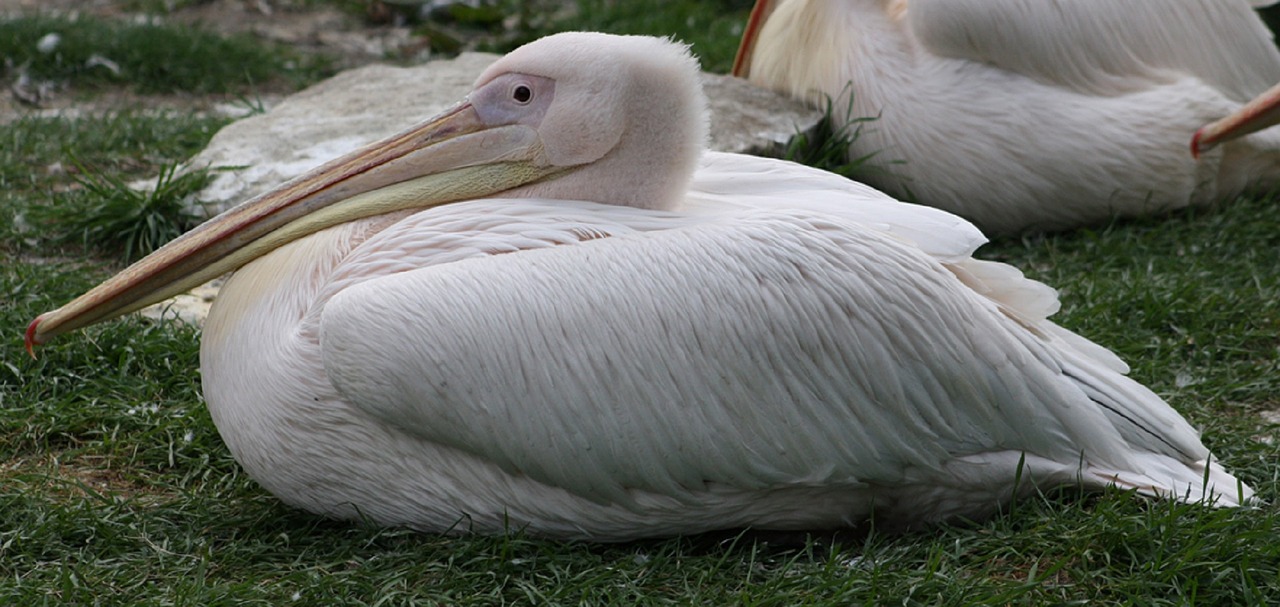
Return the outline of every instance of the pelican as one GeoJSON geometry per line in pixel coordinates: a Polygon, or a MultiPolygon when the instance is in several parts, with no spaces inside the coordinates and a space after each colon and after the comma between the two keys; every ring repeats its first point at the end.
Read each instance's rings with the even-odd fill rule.
{"type": "Polygon", "coordinates": [[[492,64],[462,103],[421,125],[339,158],[207,222],[73,301],[32,321],[27,345],[126,313],[235,268],[205,322],[201,348],[202,389],[213,420],[234,457],[257,482],[288,504],[319,514],[439,532],[501,533],[516,528],[543,537],[613,541],[731,528],[824,529],[858,524],[873,515],[887,524],[913,525],[992,513],[1015,493],[1061,485],[1118,486],[1145,494],[1224,505],[1239,505],[1252,491],[1211,459],[1196,430],[1161,398],[1124,375],[1126,367],[1113,353],[1048,321],[1058,304],[1056,293],[1009,266],[970,257],[985,238],[974,226],[944,211],[903,203],[843,177],[780,161],[702,151],[708,123],[695,60],[684,45],[655,38],[567,32],[530,43],[492,64]]]}
{"type": "Polygon", "coordinates": [[[1275,0],[756,0],[732,72],[755,83],[819,104],[831,99],[832,119],[857,131],[848,157],[870,159],[860,178],[888,193],[960,214],[991,235],[1061,229],[1224,200],[1253,186],[1280,187],[1280,132],[1257,133],[1212,150],[1192,144],[1198,159],[1185,153],[1196,129],[1233,112],[1280,80],[1280,57],[1269,31],[1253,9],[1275,0]]]}

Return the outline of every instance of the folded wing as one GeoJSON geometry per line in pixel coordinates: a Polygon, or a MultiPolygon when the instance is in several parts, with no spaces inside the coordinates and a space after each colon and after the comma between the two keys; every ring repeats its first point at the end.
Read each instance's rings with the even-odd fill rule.
{"type": "Polygon", "coordinates": [[[1096,94],[1119,94],[1160,82],[1167,82],[1190,75],[1206,82],[1234,101],[1246,102],[1280,80],[1280,58],[1270,33],[1253,8],[1273,2],[1226,0],[910,0],[907,15],[912,31],[925,47],[940,55],[991,64],[1044,82],[1096,94]]]}

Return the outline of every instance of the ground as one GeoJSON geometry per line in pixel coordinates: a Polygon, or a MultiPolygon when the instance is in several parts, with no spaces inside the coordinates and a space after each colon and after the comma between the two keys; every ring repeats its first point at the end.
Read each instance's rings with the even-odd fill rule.
{"type": "MultiPolygon", "coordinates": [[[[147,3],[130,0],[8,0],[11,4],[0,15],[19,13],[83,14],[121,20],[159,18],[224,34],[249,33],[264,40],[285,44],[298,52],[324,55],[331,60],[335,69],[343,69],[380,61],[423,61],[430,57],[421,35],[412,34],[410,27],[390,18],[379,21],[354,9],[344,10],[333,4],[298,0],[166,0],[174,7],[159,17],[148,17],[136,9],[147,3]]],[[[0,121],[5,122],[33,112],[98,112],[145,106],[156,110],[199,111],[217,111],[219,106],[233,100],[233,96],[200,96],[185,94],[142,96],[123,88],[95,92],[91,97],[72,91],[54,90],[35,107],[18,99],[12,73],[7,78],[8,92],[0,96],[0,121]]],[[[258,93],[264,102],[270,103],[291,91],[277,85],[258,93]]]]}

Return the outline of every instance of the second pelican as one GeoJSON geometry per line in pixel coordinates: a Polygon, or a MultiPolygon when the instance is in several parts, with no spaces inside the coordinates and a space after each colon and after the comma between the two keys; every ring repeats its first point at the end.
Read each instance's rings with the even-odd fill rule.
{"type": "MultiPolygon", "coordinates": [[[[871,158],[862,178],[888,192],[959,214],[990,234],[1060,229],[1220,201],[1254,186],[1280,187],[1280,132],[1259,133],[1208,152],[1208,145],[1194,145],[1198,159],[1186,151],[1196,129],[1233,112],[1280,80],[1280,51],[1253,7],[1275,3],[1266,0],[757,0],[743,36],[733,72],[758,84],[815,102],[831,99],[834,121],[859,128],[848,157],[871,158]]],[[[1226,142],[1201,136],[1198,143],[1226,142]]]]}

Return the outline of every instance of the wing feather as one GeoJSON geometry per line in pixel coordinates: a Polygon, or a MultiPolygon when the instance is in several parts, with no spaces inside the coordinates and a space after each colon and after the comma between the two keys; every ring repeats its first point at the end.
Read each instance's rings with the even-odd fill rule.
{"type": "Polygon", "coordinates": [[[730,154],[710,152],[705,154],[688,195],[690,206],[706,205],[717,211],[724,209],[776,208],[782,199],[790,209],[803,209],[835,216],[884,233],[912,244],[944,263],[967,287],[997,303],[1005,311],[1043,333],[1055,335],[1061,345],[1120,373],[1128,373],[1128,366],[1110,351],[1046,321],[1061,308],[1056,290],[1042,283],[1027,278],[1017,269],[1006,264],[978,260],[970,257],[987,240],[978,229],[960,217],[938,209],[899,201],[871,187],[828,172],[789,162],[730,154]]]}
{"type": "Polygon", "coordinates": [[[1210,84],[1235,101],[1245,102],[1280,80],[1280,58],[1270,32],[1252,7],[1270,4],[1235,0],[910,0],[907,15],[912,32],[927,49],[939,55],[991,64],[1044,82],[1098,94],[1119,94],[1158,82],[1170,82],[1188,74],[1210,84]]]}
{"type": "Polygon", "coordinates": [[[901,202],[876,189],[833,173],[787,161],[734,154],[706,152],[688,192],[686,205],[693,207],[708,206],[717,212],[723,209],[769,209],[784,205],[790,209],[803,209],[844,218],[912,243],[931,255],[944,260],[964,260],[988,240],[974,225],[956,215],[927,206],[901,202]]]}
{"type": "MultiPolygon", "coordinates": [[[[714,485],[759,489],[816,485],[900,484],[943,473],[954,456],[1017,448],[1063,462],[1084,456],[1123,470],[1129,462],[1129,433],[1063,372],[1065,355],[1000,311],[996,302],[973,292],[934,258],[902,240],[842,219],[803,210],[749,210],[725,221],[628,234],[426,267],[353,284],[327,302],[320,323],[325,371],[353,406],[411,434],[473,454],[516,473],[600,502],[627,504],[633,488],[674,496],[691,495],[714,485]]],[[[1162,450],[1200,454],[1196,433],[1172,411],[1159,415],[1162,450]]],[[[1129,406],[1169,408],[1152,394],[1129,406]]]]}

